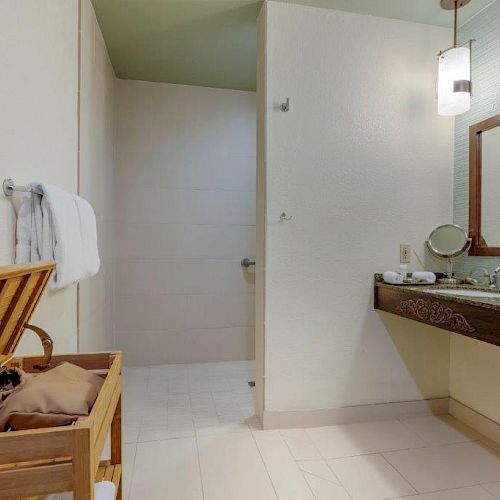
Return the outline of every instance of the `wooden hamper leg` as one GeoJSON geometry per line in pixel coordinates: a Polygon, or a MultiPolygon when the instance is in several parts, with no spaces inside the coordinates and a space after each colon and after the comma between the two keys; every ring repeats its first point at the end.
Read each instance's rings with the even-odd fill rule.
{"type": "Polygon", "coordinates": [[[91,440],[92,436],[90,427],[74,428],[74,443],[73,462],[74,500],[94,500],[94,475],[95,471],[94,462],[94,454],[92,449],[91,440]]]}
{"type": "Polygon", "coordinates": [[[122,466],[120,480],[117,492],[116,500],[122,500],[123,469],[124,470],[122,462],[122,411],[121,406],[122,398],[120,395],[111,426],[111,465],[121,464],[122,466]]]}

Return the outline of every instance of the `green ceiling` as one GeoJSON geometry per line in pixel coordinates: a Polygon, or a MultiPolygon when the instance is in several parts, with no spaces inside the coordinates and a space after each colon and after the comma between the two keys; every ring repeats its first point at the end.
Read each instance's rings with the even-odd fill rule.
{"type": "MultiPolygon", "coordinates": [[[[92,0],[103,32],[114,69],[118,78],[184,84],[243,90],[254,90],[256,69],[256,19],[263,1],[241,0],[92,0]]],[[[297,3],[451,27],[452,15],[439,8],[439,0],[276,0],[288,3],[297,3]]],[[[473,0],[460,13],[462,21],[470,17],[489,4],[492,0],[473,0]]]]}

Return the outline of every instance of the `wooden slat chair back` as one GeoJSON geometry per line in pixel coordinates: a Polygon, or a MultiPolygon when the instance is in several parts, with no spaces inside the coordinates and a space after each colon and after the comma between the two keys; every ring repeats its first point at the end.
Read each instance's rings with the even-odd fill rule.
{"type": "Polygon", "coordinates": [[[0,366],[6,363],[12,356],[39,300],[46,286],[54,268],[54,264],[50,262],[33,264],[5,266],[0,268],[0,366]]]}

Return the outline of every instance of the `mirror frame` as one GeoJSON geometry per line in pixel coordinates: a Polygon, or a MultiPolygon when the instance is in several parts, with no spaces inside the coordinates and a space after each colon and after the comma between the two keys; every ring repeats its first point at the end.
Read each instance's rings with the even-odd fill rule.
{"type": "Polygon", "coordinates": [[[469,129],[469,237],[473,240],[469,254],[473,256],[500,256],[500,247],[491,247],[487,245],[481,233],[481,220],[482,178],[482,133],[494,128],[500,126],[500,115],[496,115],[488,119],[473,125],[469,129]]]}

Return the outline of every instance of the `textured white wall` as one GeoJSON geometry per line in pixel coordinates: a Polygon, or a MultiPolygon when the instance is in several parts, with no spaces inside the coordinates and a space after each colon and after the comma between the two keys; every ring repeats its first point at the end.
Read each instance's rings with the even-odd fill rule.
{"type": "Polygon", "coordinates": [[[265,66],[267,72],[265,122],[266,217],[265,308],[265,405],[267,411],[324,409],[359,404],[448,396],[449,336],[445,332],[373,310],[373,272],[399,267],[399,243],[410,243],[422,256],[424,241],[434,227],[452,220],[452,121],[437,116],[435,99],[436,53],[449,44],[450,30],[430,26],[282,3],[267,2],[267,15],[261,22],[267,23],[265,66]],[[280,112],[277,105],[288,96],[292,102],[289,114],[280,112]],[[294,218],[288,222],[278,222],[282,210],[294,218]]]}
{"type": "Polygon", "coordinates": [[[255,256],[255,140],[256,118],[254,93],[175,85],[127,81],[118,81],[117,162],[117,251],[115,311],[116,343],[124,350],[126,362],[135,364],[175,363],[253,359],[254,286],[252,274],[242,272],[240,258],[255,256]]]}
{"type": "Polygon", "coordinates": [[[113,340],[112,301],[113,293],[114,227],[113,223],[114,205],[114,119],[115,76],[99,26],[90,0],[81,0],[81,11],[80,134],[80,194],[92,204],[96,213],[101,267],[98,275],[80,283],[79,312],[79,349],[83,352],[108,350],[112,348],[113,340]]]}
{"type": "MultiPolygon", "coordinates": [[[[38,179],[54,183],[69,191],[77,192],[77,153],[78,131],[77,105],[78,97],[78,0],[0,0],[0,65],[2,69],[0,80],[1,109],[0,116],[0,182],[7,177],[11,177],[19,184],[38,179]]],[[[76,350],[77,341],[76,288],[72,286],[62,291],[55,293],[46,292],[39,305],[32,322],[46,328],[53,338],[57,352],[68,352],[76,350]]],[[[14,259],[15,237],[15,213],[10,199],[6,199],[1,192],[0,197],[0,264],[11,264],[14,259]]],[[[37,338],[26,332],[17,353],[41,352],[41,347],[37,338]]],[[[20,199],[16,195],[16,206],[20,199]]]]}

